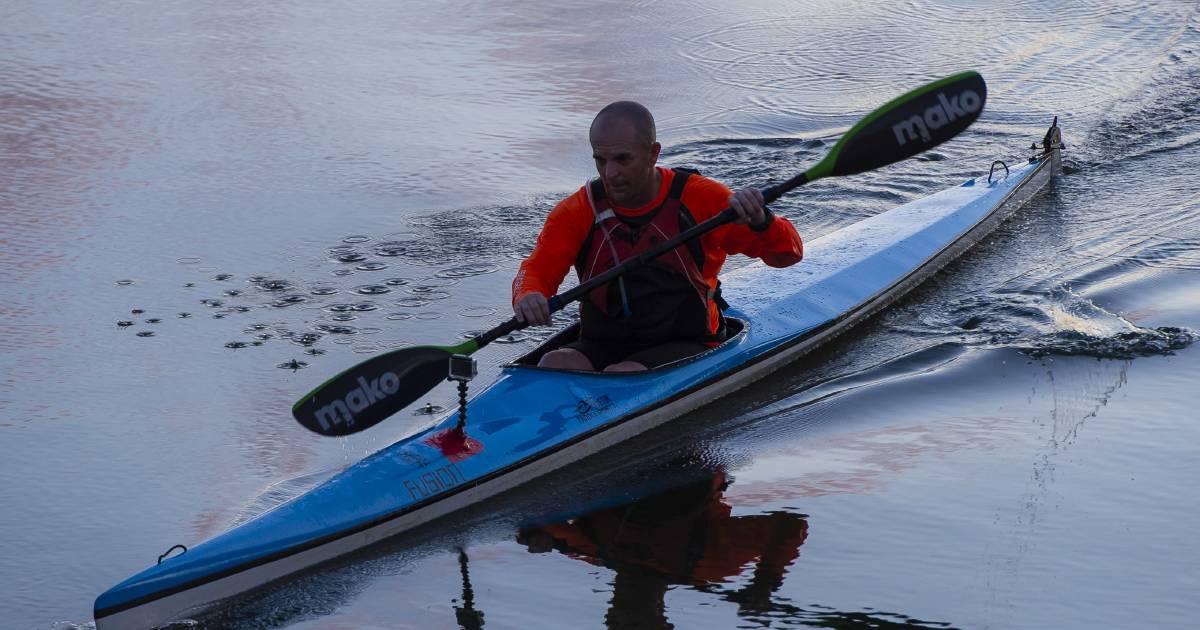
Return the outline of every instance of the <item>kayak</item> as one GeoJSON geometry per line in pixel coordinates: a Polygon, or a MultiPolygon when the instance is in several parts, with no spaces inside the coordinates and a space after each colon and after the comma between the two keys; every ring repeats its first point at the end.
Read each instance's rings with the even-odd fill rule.
{"type": "Polygon", "coordinates": [[[754,264],[723,276],[722,290],[728,301],[729,339],[704,353],[642,373],[587,373],[537,368],[537,357],[567,340],[572,330],[562,332],[531,353],[504,367],[499,377],[468,402],[466,432],[456,431],[457,410],[427,429],[380,450],[309,491],[210,540],[165,559],[102,593],[95,602],[94,615],[98,630],[152,627],[354,551],[494,496],[601,451],[757,381],[802,356],[895,301],[980,240],[1061,172],[1061,142],[1056,123],[1047,133],[1036,155],[1015,166],[995,161],[989,174],[863,220],[806,244],[804,262],[781,270],[754,264]]]}

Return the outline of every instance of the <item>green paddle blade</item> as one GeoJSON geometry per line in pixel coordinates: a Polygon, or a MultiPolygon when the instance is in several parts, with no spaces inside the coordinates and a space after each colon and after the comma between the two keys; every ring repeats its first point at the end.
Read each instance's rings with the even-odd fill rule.
{"type": "Polygon", "coordinates": [[[305,427],[323,436],[343,436],[363,430],[378,423],[411,404],[448,378],[448,359],[455,354],[470,354],[479,347],[473,339],[453,347],[424,346],[399,349],[372,358],[337,375],[299,400],[292,408],[293,417],[305,427]]]}
{"type": "Polygon", "coordinates": [[[808,182],[822,177],[850,175],[876,169],[921,153],[954,137],[976,120],[983,111],[987,93],[986,85],[980,73],[969,71],[953,75],[918,88],[883,105],[864,118],[846,133],[823,160],[806,173],[808,182]]]}

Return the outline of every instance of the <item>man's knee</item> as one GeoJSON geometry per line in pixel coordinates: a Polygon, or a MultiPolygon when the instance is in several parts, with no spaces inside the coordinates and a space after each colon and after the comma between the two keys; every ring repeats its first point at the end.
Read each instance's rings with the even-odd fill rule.
{"type": "Polygon", "coordinates": [[[648,369],[645,365],[635,361],[622,361],[608,366],[603,370],[606,372],[629,372],[644,371],[648,369]]]}
{"type": "Polygon", "coordinates": [[[572,348],[561,348],[546,353],[539,361],[538,366],[553,369],[594,371],[594,368],[590,360],[581,352],[572,348]]]}

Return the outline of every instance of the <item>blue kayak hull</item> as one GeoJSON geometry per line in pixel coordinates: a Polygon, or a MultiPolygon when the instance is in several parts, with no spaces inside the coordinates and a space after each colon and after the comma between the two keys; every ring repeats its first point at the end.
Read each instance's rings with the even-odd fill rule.
{"type": "Polygon", "coordinates": [[[605,374],[554,371],[519,365],[505,366],[500,377],[469,402],[468,439],[452,431],[456,418],[451,414],[431,428],[378,451],[301,496],[114,586],[95,601],[95,617],[98,629],[151,627],[210,603],[242,593],[410,529],[513,488],[642,433],[760,379],[888,305],[978,241],[1051,180],[1059,168],[1060,152],[1056,149],[990,182],[986,176],[877,215],[806,244],[805,262],[782,270],[753,265],[723,277],[723,290],[742,329],[731,340],[701,355],[645,373],[605,374]]]}

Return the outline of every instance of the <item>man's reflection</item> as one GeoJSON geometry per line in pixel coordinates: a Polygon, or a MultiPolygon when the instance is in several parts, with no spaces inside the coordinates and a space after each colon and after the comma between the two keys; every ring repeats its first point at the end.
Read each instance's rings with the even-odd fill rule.
{"type": "Polygon", "coordinates": [[[784,512],[733,517],[731,508],[722,498],[729,481],[721,470],[704,480],[652,495],[621,506],[599,510],[564,522],[524,529],[518,535],[518,541],[534,553],[556,550],[568,556],[614,570],[613,595],[605,620],[609,628],[671,627],[665,616],[664,597],[669,585],[682,584],[699,587],[728,582],[742,574],[745,567],[754,566],[748,584],[735,591],[721,590],[721,597],[737,603],[742,613],[769,611],[776,608],[770,597],[782,584],[786,569],[798,556],[807,534],[807,522],[803,516],[784,512]]]}

